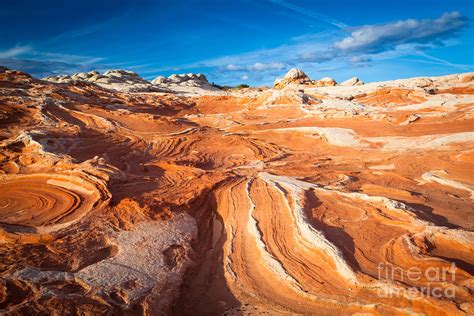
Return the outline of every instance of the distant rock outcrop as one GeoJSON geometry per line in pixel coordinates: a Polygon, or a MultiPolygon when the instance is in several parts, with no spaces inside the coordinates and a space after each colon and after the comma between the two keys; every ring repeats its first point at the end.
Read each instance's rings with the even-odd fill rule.
{"type": "Polygon", "coordinates": [[[331,86],[335,86],[337,83],[333,78],[329,77],[325,77],[318,80],[312,81],[312,86],[319,87],[331,86]]]}
{"type": "Polygon", "coordinates": [[[274,83],[274,87],[278,89],[280,89],[287,86],[291,84],[307,84],[311,83],[311,79],[301,70],[296,68],[292,68],[287,72],[283,78],[277,78],[274,83]]]}
{"type": "Polygon", "coordinates": [[[337,84],[335,80],[329,77],[325,77],[319,80],[312,80],[301,70],[296,68],[292,68],[287,72],[283,78],[277,78],[274,83],[274,88],[281,89],[287,86],[292,85],[305,85],[317,87],[331,86],[335,86],[337,84]]]}
{"type": "Polygon", "coordinates": [[[199,94],[206,93],[210,91],[217,92],[222,91],[208,82],[207,78],[202,74],[174,74],[168,77],[159,76],[150,82],[144,79],[134,72],[127,70],[109,70],[101,74],[96,71],[81,73],[76,73],[72,75],[50,76],[43,79],[44,80],[57,83],[69,83],[75,81],[85,81],[93,83],[105,88],[111,89],[123,92],[164,92],[190,94],[199,94]]]}
{"type": "Polygon", "coordinates": [[[96,71],[81,73],[76,73],[72,75],[54,76],[50,76],[43,79],[47,81],[61,83],[68,83],[74,81],[85,81],[97,84],[102,87],[123,92],[157,92],[161,90],[148,81],[142,78],[137,74],[128,70],[121,70],[117,69],[115,70],[109,70],[101,74],[96,71]]]}
{"type": "Polygon", "coordinates": [[[362,85],[365,83],[358,78],[359,77],[353,77],[349,79],[338,84],[341,86],[353,86],[362,85]]]}
{"type": "Polygon", "coordinates": [[[220,93],[222,89],[220,89],[214,85],[209,83],[205,75],[200,73],[198,74],[189,73],[187,74],[174,74],[167,77],[159,76],[150,82],[157,88],[178,93],[189,94],[200,94],[212,92],[216,93],[220,93]]]}
{"type": "Polygon", "coordinates": [[[167,77],[159,76],[155,78],[155,79],[151,81],[153,84],[174,83],[182,83],[191,81],[191,82],[199,84],[208,83],[208,81],[204,74],[198,73],[200,74],[187,73],[189,74],[174,74],[166,78],[167,77]]]}

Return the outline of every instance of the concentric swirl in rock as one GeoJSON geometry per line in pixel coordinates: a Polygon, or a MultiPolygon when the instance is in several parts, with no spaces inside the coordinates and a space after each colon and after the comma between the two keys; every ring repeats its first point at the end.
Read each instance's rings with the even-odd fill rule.
{"type": "Polygon", "coordinates": [[[52,231],[66,226],[79,219],[89,211],[101,197],[100,192],[94,184],[78,176],[55,174],[33,174],[29,175],[12,175],[0,177],[0,223],[10,225],[35,228],[37,230],[52,231]]]}

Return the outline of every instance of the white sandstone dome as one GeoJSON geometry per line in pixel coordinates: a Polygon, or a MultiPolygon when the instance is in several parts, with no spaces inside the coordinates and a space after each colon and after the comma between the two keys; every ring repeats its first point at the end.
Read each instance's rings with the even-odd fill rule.
{"type": "Polygon", "coordinates": [[[339,84],[341,86],[355,86],[362,85],[365,83],[362,81],[357,77],[353,77],[339,84]]]}

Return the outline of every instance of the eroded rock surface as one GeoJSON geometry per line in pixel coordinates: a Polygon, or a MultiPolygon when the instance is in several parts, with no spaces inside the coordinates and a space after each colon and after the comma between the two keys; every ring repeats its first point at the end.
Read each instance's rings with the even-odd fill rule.
{"type": "MultiPolygon", "coordinates": [[[[283,78],[277,78],[274,82],[274,89],[283,89],[287,87],[295,88],[297,86],[320,87],[332,86],[336,86],[337,82],[333,78],[329,77],[325,77],[318,80],[312,80],[301,70],[296,68],[292,68],[285,74],[283,78]]],[[[363,83],[356,78],[352,78],[351,80],[358,80],[352,84],[349,80],[343,85],[359,85],[363,83]]]]}
{"type": "Polygon", "coordinates": [[[204,74],[175,74],[168,77],[160,76],[151,81],[151,83],[169,92],[179,93],[198,94],[196,95],[205,94],[221,94],[222,92],[219,88],[209,83],[207,79],[204,74]]]}
{"type": "Polygon", "coordinates": [[[82,74],[39,81],[22,72],[0,69],[0,313],[9,315],[28,314],[129,314],[164,315],[251,314],[460,315],[473,313],[474,235],[473,199],[474,193],[474,74],[465,74],[361,84],[356,80],[341,84],[317,84],[297,69],[276,83],[276,89],[255,88],[214,92],[202,75],[177,75],[145,82],[131,73],[118,71],[82,74]],[[161,87],[159,93],[143,86],[161,87]],[[179,86],[187,91],[170,93],[179,86]]]}
{"type": "Polygon", "coordinates": [[[158,87],[154,87],[151,83],[142,78],[137,74],[131,71],[123,70],[110,70],[101,74],[96,71],[85,73],[77,73],[70,76],[50,76],[43,79],[45,80],[60,83],[70,83],[74,81],[85,81],[93,83],[105,88],[126,92],[143,92],[160,91],[158,87]]]}
{"type": "Polygon", "coordinates": [[[303,84],[307,84],[311,83],[311,79],[301,70],[296,68],[292,68],[285,74],[283,78],[277,78],[274,83],[274,87],[278,89],[279,88],[283,88],[287,86],[292,84],[294,85],[303,84]]]}
{"type": "Polygon", "coordinates": [[[83,81],[97,84],[98,86],[122,92],[162,92],[188,94],[217,93],[221,92],[221,90],[208,82],[206,77],[202,74],[194,74],[172,75],[168,78],[160,76],[151,81],[147,81],[132,71],[116,69],[107,71],[102,74],[96,71],[84,73],[76,73],[72,75],[54,76],[45,77],[44,80],[57,83],[71,83],[75,81],[83,81]]]}
{"type": "Polygon", "coordinates": [[[362,85],[365,83],[359,79],[360,78],[354,77],[340,83],[338,84],[341,86],[349,86],[362,85]]]}

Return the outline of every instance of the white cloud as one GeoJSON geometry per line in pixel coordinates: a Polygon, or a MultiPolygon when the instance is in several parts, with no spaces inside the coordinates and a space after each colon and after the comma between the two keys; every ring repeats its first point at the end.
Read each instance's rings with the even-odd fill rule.
{"type": "Polygon", "coordinates": [[[255,73],[264,72],[268,75],[284,69],[288,67],[303,66],[313,63],[328,63],[344,61],[351,66],[366,65],[376,60],[397,58],[401,56],[415,55],[421,52],[444,45],[459,30],[467,25],[467,19],[458,12],[451,12],[434,19],[424,19],[418,20],[412,19],[382,24],[369,25],[355,28],[350,36],[340,31],[332,31],[313,34],[307,34],[291,39],[288,43],[273,48],[250,51],[245,53],[214,58],[181,65],[173,70],[184,71],[195,68],[206,68],[215,73],[250,72],[253,79],[255,73]],[[339,39],[336,38],[342,35],[346,36],[339,39]]]}
{"type": "MultiPolygon", "coordinates": [[[[218,57],[170,67],[166,66],[152,68],[150,64],[128,67],[139,69],[142,75],[166,71],[185,72],[198,68],[202,69],[215,80],[225,80],[230,83],[240,80],[248,82],[272,82],[274,77],[281,74],[285,69],[291,67],[298,67],[319,75],[323,73],[364,66],[374,65],[383,61],[408,56],[415,56],[428,62],[461,69],[469,69],[464,65],[457,65],[431,55],[430,50],[439,47],[452,40],[457,31],[468,25],[467,19],[458,12],[451,12],[432,19],[410,19],[387,23],[362,26],[350,29],[351,34],[334,29],[313,34],[305,34],[288,39],[288,43],[272,48],[262,49],[234,55],[218,57]]],[[[104,67],[103,59],[99,57],[64,54],[56,52],[41,52],[29,46],[17,46],[0,52],[0,59],[10,59],[8,64],[37,73],[47,73],[48,71],[69,72],[104,67]],[[25,60],[21,65],[18,60],[12,60],[19,57],[25,60]],[[27,63],[32,64],[28,69],[27,63]]],[[[275,0],[274,3],[305,15],[320,18],[319,14],[280,0],[275,0]]],[[[94,27],[59,35],[57,39],[81,37],[95,31],[94,27]]],[[[324,17],[327,23],[331,23],[331,19],[324,17]]],[[[338,25],[347,31],[346,25],[338,25]]],[[[336,26],[340,22],[334,20],[336,26]]]]}
{"type": "Polygon", "coordinates": [[[358,28],[348,37],[334,43],[335,48],[342,51],[348,51],[379,52],[385,50],[391,49],[400,44],[418,42],[428,42],[452,33],[460,29],[466,25],[466,19],[458,12],[453,12],[449,13],[445,13],[440,17],[436,19],[429,19],[419,20],[411,19],[399,21],[391,23],[375,25],[369,25],[358,28]]]}
{"type": "Polygon", "coordinates": [[[81,55],[68,54],[49,52],[45,52],[33,50],[30,54],[32,59],[40,61],[45,61],[52,60],[60,62],[69,63],[82,64],[86,65],[87,64],[94,64],[104,60],[104,58],[100,57],[89,56],[81,55]]]}
{"type": "Polygon", "coordinates": [[[88,65],[97,63],[104,60],[104,58],[91,56],[78,55],[58,53],[56,52],[50,52],[40,51],[35,49],[29,45],[24,46],[16,46],[6,50],[0,52],[0,59],[4,59],[19,58],[26,60],[52,62],[72,64],[77,64],[88,65]]]}
{"type": "MultiPolygon", "coordinates": [[[[353,65],[369,62],[376,59],[391,58],[410,55],[419,55],[420,53],[437,47],[444,46],[449,36],[453,36],[461,29],[467,25],[467,19],[458,12],[453,12],[449,13],[445,13],[437,19],[426,19],[420,20],[410,19],[390,23],[369,25],[356,28],[351,35],[329,45],[324,49],[302,52],[298,54],[298,61],[303,62],[315,62],[319,63],[326,62],[336,59],[340,59],[345,60],[353,65]]],[[[454,66],[454,64],[444,63],[447,65],[454,66]]]]}
{"type": "Polygon", "coordinates": [[[237,66],[233,64],[230,64],[224,67],[226,70],[233,71],[238,71],[243,69],[243,67],[241,66],[237,66]]]}
{"type": "Polygon", "coordinates": [[[28,52],[32,50],[33,49],[29,46],[18,46],[2,51],[0,51],[0,58],[13,58],[19,56],[28,52]]]}
{"type": "Polygon", "coordinates": [[[39,77],[39,78],[51,75],[65,74],[69,74],[77,72],[84,72],[94,70],[104,70],[111,67],[104,65],[86,65],[74,64],[66,63],[58,61],[52,61],[48,60],[44,61],[10,58],[0,58],[0,65],[4,65],[8,68],[22,71],[26,72],[35,77],[39,77]]]}
{"type": "Polygon", "coordinates": [[[285,66],[283,63],[279,62],[263,63],[258,62],[253,65],[246,67],[249,69],[247,70],[256,71],[276,70],[280,70],[285,68],[285,66]]]}
{"type": "Polygon", "coordinates": [[[223,70],[232,71],[246,71],[259,72],[273,70],[281,70],[285,68],[285,64],[284,64],[280,62],[272,62],[266,63],[256,62],[256,63],[249,65],[241,65],[229,64],[223,67],[223,70]]]}

